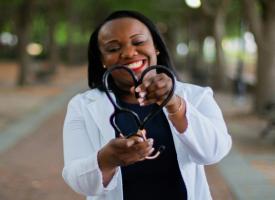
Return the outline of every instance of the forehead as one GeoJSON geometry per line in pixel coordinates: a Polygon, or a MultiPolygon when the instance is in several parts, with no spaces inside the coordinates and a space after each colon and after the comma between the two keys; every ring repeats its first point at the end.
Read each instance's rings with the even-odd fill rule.
{"type": "Polygon", "coordinates": [[[101,28],[99,32],[98,37],[100,39],[111,39],[114,37],[124,37],[127,35],[132,36],[130,35],[141,34],[151,34],[147,26],[140,21],[136,19],[128,17],[124,17],[126,18],[120,18],[109,21],[104,24],[101,28]]]}

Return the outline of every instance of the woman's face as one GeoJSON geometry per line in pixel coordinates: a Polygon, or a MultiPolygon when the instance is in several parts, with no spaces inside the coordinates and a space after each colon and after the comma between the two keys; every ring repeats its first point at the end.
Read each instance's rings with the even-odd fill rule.
{"type": "MultiPolygon", "coordinates": [[[[128,67],[139,77],[142,71],[148,67],[157,64],[157,51],[154,45],[153,41],[152,36],[148,28],[141,22],[133,18],[121,18],[112,20],[104,24],[100,30],[98,35],[98,39],[99,47],[102,57],[102,62],[107,68],[116,65],[123,65],[128,67]]],[[[129,76],[122,72],[114,72],[112,75],[115,80],[123,81],[124,79],[125,84],[130,81],[129,76]]]]}

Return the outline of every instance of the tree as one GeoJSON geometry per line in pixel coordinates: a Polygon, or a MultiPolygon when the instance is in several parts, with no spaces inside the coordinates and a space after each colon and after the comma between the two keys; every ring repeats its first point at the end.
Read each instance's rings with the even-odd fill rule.
{"type": "Polygon", "coordinates": [[[267,104],[272,101],[275,102],[275,86],[274,82],[275,78],[275,19],[275,2],[271,0],[242,0],[244,12],[246,13],[247,18],[251,31],[253,32],[258,49],[257,72],[257,82],[255,96],[255,110],[259,113],[261,113],[265,106],[267,104]]]}
{"type": "Polygon", "coordinates": [[[213,35],[215,40],[216,52],[216,65],[214,71],[214,87],[217,89],[224,89],[226,85],[226,64],[222,47],[222,40],[225,35],[226,16],[227,8],[230,2],[230,0],[213,1],[209,0],[204,0],[206,1],[202,1],[202,8],[205,14],[207,14],[213,21],[213,35]]]}
{"type": "Polygon", "coordinates": [[[18,14],[16,26],[17,30],[18,40],[18,53],[19,71],[18,76],[17,83],[20,87],[21,86],[27,83],[27,79],[28,68],[30,64],[29,56],[27,53],[26,48],[29,41],[31,28],[30,26],[31,24],[31,13],[33,13],[34,7],[34,0],[26,0],[19,3],[17,12],[18,14]]]}

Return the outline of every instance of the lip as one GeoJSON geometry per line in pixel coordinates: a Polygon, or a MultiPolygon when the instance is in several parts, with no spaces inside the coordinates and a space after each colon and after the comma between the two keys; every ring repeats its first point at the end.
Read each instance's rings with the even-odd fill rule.
{"type": "Polygon", "coordinates": [[[127,65],[132,71],[136,73],[141,71],[143,68],[144,70],[144,68],[146,64],[147,63],[145,59],[141,60],[138,60],[130,62],[124,65],[127,65]],[[130,67],[128,66],[134,63],[138,63],[136,62],[141,62],[143,63],[139,66],[135,67],[130,67]]]}

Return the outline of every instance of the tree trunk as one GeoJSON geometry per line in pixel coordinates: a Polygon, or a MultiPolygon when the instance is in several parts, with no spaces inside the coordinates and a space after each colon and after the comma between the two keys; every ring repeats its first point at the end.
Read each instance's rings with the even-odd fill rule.
{"type": "Polygon", "coordinates": [[[258,47],[257,75],[257,82],[255,96],[255,111],[261,114],[266,105],[271,102],[275,102],[275,86],[274,82],[275,78],[275,19],[275,5],[273,1],[267,1],[247,0],[243,0],[244,6],[251,29],[255,37],[256,42],[258,47]],[[262,8],[262,13],[260,13],[258,8],[261,4],[262,8]]]}
{"type": "Polygon", "coordinates": [[[33,1],[31,0],[27,0],[29,1],[23,1],[18,10],[17,28],[18,42],[18,47],[17,52],[18,56],[19,70],[17,80],[17,85],[22,86],[26,84],[27,83],[27,79],[28,69],[30,65],[30,58],[26,50],[27,45],[29,41],[30,33],[31,18],[31,14],[33,11],[33,1]]]}
{"type": "Polygon", "coordinates": [[[221,7],[219,7],[215,16],[214,21],[214,26],[213,33],[215,41],[216,53],[216,64],[214,72],[214,88],[217,89],[224,89],[226,86],[226,69],[224,53],[222,47],[222,40],[225,33],[225,10],[221,7]]]}
{"type": "Polygon", "coordinates": [[[274,85],[275,77],[275,17],[273,18],[274,22],[273,23],[265,24],[265,30],[267,31],[265,37],[261,43],[258,46],[257,79],[257,83],[255,97],[255,106],[257,113],[261,113],[264,108],[267,104],[271,102],[275,102],[275,83],[274,85]]]}
{"type": "Polygon", "coordinates": [[[55,30],[55,24],[49,24],[49,70],[50,74],[54,74],[57,70],[57,68],[59,57],[58,53],[59,55],[58,47],[55,40],[54,36],[55,30]]]}
{"type": "Polygon", "coordinates": [[[257,112],[260,113],[264,110],[264,108],[267,104],[271,102],[275,102],[275,86],[274,82],[275,78],[275,44],[270,42],[266,41],[266,48],[262,47],[259,48],[258,57],[257,82],[255,98],[255,107],[257,112]]]}
{"type": "Polygon", "coordinates": [[[75,42],[73,38],[74,36],[73,37],[74,32],[76,29],[78,21],[78,17],[74,9],[74,2],[72,1],[67,5],[66,10],[67,8],[68,21],[68,25],[69,25],[68,29],[68,33],[67,50],[67,58],[68,66],[70,67],[74,65],[77,61],[77,51],[75,42]]]}
{"type": "Polygon", "coordinates": [[[205,14],[209,16],[214,20],[213,31],[213,35],[215,40],[216,54],[216,61],[214,69],[213,78],[213,87],[216,89],[225,89],[227,85],[226,70],[226,66],[224,53],[222,47],[222,40],[224,36],[225,32],[225,27],[226,13],[230,0],[222,0],[214,6],[210,1],[204,0],[206,1],[202,1],[202,8],[205,14]]]}
{"type": "Polygon", "coordinates": [[[55,39],[55,34],[57,19],[57,14],[58,10],[56,8],[56,1],[51,1],[48,6],[50,15],[49,18],[49,57],[49,72],[52,76],[57,70],[57,67],[59,59],[59,55],[58,46],[55,39]]]}

